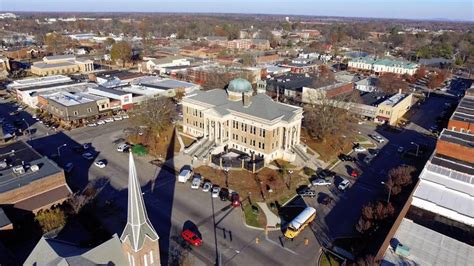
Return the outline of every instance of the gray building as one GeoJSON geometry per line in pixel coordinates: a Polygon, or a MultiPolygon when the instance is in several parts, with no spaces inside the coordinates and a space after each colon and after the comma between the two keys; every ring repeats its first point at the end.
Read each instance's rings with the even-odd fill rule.
{"type": "Polygon", "coordinates": [[[99,113],[98,105],[97,101],[101,100],[103,97],[82,93],[75,93],[60,91],[52,94],[40,95],[39,100],[40,108],[48,112],[54,116],[64,121],[74,121],[81,120],[98,115],[99,113]]]}

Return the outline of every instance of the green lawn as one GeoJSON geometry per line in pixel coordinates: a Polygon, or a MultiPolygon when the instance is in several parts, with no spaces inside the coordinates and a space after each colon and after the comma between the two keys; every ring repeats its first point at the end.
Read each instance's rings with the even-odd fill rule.
{"type": "Polygon", "coordinates": [[[355,142],[362,142],[369,141],[367,140],[369,139],[364,136],[360,135],[356,135],[355,138],[355,142]]]}
{"type": "MultiPolygon", "coordinates": [[[[256,214],[252,212],[252,208],[250,204],[246,204],[243,208],[246,222],[247,225],[257,227],[262,227],[259,222],[259,215],[256,214]]],[[[261,214],[262,212],[259,208],[260,212],[261,214]]]]}
{"type": "Polygon", "coordinates": [[[339,266],[340,264],[340,262],[334,256],[329,253],[324,254],[323,252],[321,255],[320,266],[339,266]]]}

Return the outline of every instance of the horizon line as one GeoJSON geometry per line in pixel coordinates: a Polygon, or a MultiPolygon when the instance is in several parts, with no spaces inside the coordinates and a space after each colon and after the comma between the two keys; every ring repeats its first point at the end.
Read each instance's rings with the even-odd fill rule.
{"type": "Polygon", "coordinates": [[[214,12],[210,11],[206,12],[169,11],[163,12],[165,11],[31,11],[25,10],[21,11],[1,10],[0,12],[9,13],[83,13],[96,14],[101,13],[120,14],[124,13],[131,14],[135,13],[148,14],[185,14],[208,15],[228,14],[239,15],[253,15],[276,16],[280,16],[311,17],[318,18],[316,17],[331,18],[368,19],[387,20],[400,20],[423,21],[452,22],[474,23],[474,18],[471,20],[458,19],[442,18],[413,18],[391,17],[379,17],[347,16],[325,15],[292,14],[273,13],[252,13],[230,12],[214,12]]]}

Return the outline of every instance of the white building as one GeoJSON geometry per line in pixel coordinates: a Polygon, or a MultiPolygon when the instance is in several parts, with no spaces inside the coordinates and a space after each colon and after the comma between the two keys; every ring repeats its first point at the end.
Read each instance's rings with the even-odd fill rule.
{"type": "Polygon", "coordinates": [[[166,68],[172,67],[183,66],[188,66],[192,63],[186,58],[181,56],[172,56],[168,57],[159,59],[151,58],[147,60],[144,64],[139,65],[139,71],[144,72],[152,73],[153,72],[157,72],[162,73],[164,72],[166,68]]]}
{"type": "Polygon", "coordinates": [[[400,75],[406,74],[410,75],[414,75],[419,67],[418,64],[400,60],[382,59],[375,59],[367,57],[362,57],[356,58],[348,62],[348,68],[355,70],[361,70],[372,71],[378,74],[388,73],[392,73],[400,75]]]}

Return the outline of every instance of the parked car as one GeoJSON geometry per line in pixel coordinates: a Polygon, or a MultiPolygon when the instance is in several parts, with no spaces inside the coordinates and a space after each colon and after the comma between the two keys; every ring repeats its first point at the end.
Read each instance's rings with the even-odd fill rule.
{"type": "Polygon", "coordinates": [[[113,118],[115,121],[119,121],[122,120],[122,116],[116,115],[118,116],[114,116],[113,118]]]}
{"type": "Polygon", "coordinates": [[[367,149],[365,147],[361,146],[357,146],[352,149],[356,152],[365,152],[367,149]]]}
{"type": "Polygon", "coordinates": [[[308,188],[304,189],[302,189],[298,191],[297,190],[298,195],[300,195],[302,197],[309,197],[314,198],[316,195],[316,191],[308,188]]]}
{"type": "Polygon", "coordinates": [[[321,178],[316,179],[311,181],[312,186],[326,186],[331,185],[331,182],[321,178]]]}
{"type": "Polygon", "coordinates": [[[128,119],[129,117],[129,115],[127,114],[125,114],[123,115],[122,116],[123,119],[128,119]]]}
{"type": "Polygon", "coordinates": [[[327,169],[325,169],[321,170],[318,174],[318,178],[319,177],[323,179],[334,177],[336,174],[336,173],[332,171],[327,169]]]}
{"type": "Polygon", "coordinates": [[[88,123],[87,126],[90,127],[95,127],[98,125],[95,123],[88,123]]]}
{"type": "Polygon", "coordinates": [[[99,161],[95,161],[94,165],[100,168],[105,168],[107,163],[106,162],[105,160],[97,160],[99,161]]]}
{"type": "Polygon", "coordinates": [[[74,166],[72,162],[67,163],[64,167],[64,171],[67,173],[70,173],[73,169],[74,166]]]}
{"type": "Polygon", "coordinates": [[[349,187],[350,183],[347,179],[343,179],[339,185],[338,184],[338,189],[342,191],[346,190],[349,187]]]}
{"type": "Polygon", "coordinates": [[[185,241],[194,246],[201,246],[202,244],[202,239],[198,237],[195,233],[188,229],[185,229],[181,234],[181,236],[185,241]]]}
{"type": "Polygon", "coordinates": [[[226,188],[221,188],[219,194],[219,198],[220,196],[221,201],[225,201],[229,199],[230,193],[228,189],[226,188]]]}
{"type": "Polygon", "coordinates": [[[341,154],[337,157],[342,161],[355,161],[357,160],[353,157],[345,154],[341,154]]]}
{"type": "Polygon", "coordinates": [[[217,198],[219,196],[220,188],[218,185],[214,185],[212,188],[211,192],[212,198],[217,198]]]}
{"type": "Polygon", "coordinates": [[[121,143],[123,144],[119,144],[117,147],[117,151],[120,152],[127,152],[129,149],[130,147],[131,146],[125,143],[121,143]]]}
{"type": "Polygon", "coordinates": [[[106,118],[103,120],[107,123],[115,122],[113,121],[115,120],[111,117],[107,118],[106,118]]]}
{"type": "Polygon", "coordinates": [[[87,153],[83,153],[82,156],[83,158],[89,160],[93,160],[94,158],[93,154],[89,152],[85,152],[87,153]]]}
{"type": "Polygon", "coordinates": [[[210,191],[212,187],[212,183],[210,182],[205,182],[202,189],[203,192],[208,192],[210,191]]]}
{"type": "Polygon", "coordinates": [[[235,192],[234,191],[231,195],[230,199],[232,206],[237,207],[241,205],[240,198],[239,194],[235,192]]]}
{"type": "Polygon", "coordinates": [[[195,175],[192,181],[191,188],[194,189],[199,189],[200,185],[201,185],[201,181],[202,179],[200,175],[195,175]]]}
{"type": "Polygon", "coordinates": [[[103,120],[99,120],[98,122],[97,120],[97,125],[104,125],[106,122],[103,120]]]}
{"type": "Polygon", "coordinates": [[[182,183],[186,183],[192,175],[192,171],[189,169],[183,169],[180,173],[178,177],[178,182],[182,183]]]}
{"type": "Polygon", "coordinates": [[[351,176],[354,177],[358,177],[359,175],[358,171],[354,169],[351,171],[351,176]]]}
{"type": "Polygon", "coordinates": [[[372,138],[379,143],[383,143],[385,142],[385,138],[384,140],[381,136],[374,134],[370,136],[372,137],[372,138]]]}

